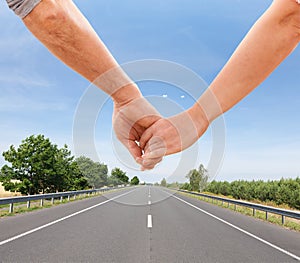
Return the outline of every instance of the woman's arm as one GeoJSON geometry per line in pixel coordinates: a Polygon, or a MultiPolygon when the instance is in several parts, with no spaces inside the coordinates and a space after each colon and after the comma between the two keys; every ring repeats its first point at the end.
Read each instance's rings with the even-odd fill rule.
{"type": "Polygon", "coordinates": [[[296,47],[300,40],[300,4],[295,0],[274,0],[273,3],[263,15],[255,24],[235,51],[227,63],[206,91],[194,106],[185,112],[166,120],[161,120],[156,123],[145,132],[141,140],[141,146],[146,148],[144,159],[139,161],[148,165],[153,165],[151,158],[158,158],[163,151],[166,155],[181,151],[194,143],[206,130],[209,124],[217,117],[231,108],[259,85],[296,47]],[[184,126],[188,126],[192,119],[193,125],[190,124],[192,136],[190,136],[188,131],[184,130],[184,126]],[[197,138],[193,135],[197,132],[197,138]],[[178,122],[179,118],[183,121],[178,122]]]}
{"type": "MultiPolygon", "coordinates": [[[[202,95],[198,102],[202,107],[208,118],[210,123],[217,117],[231,108],[257,87],[260,83],[266,79],[269,75],[296,47],[300,40],[300,5],[294,0],[275,0],[268,10],[265,13],[255,24],[238,47],[232,56],[219,74],[211,84],[207,92],[202,95]]],[[[199,110],[197,104],[194,106],[195,114],[199,110]]]]}

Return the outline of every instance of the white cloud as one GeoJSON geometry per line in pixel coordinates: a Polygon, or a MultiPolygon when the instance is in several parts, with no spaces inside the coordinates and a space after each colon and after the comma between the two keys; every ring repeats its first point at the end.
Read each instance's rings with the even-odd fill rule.
{"type": "Polygon", "coordinates": [[[162,96],[163,98],[167,98],[169,96],[167,94],[163,94],[162,96]]]}
{"type": "MultiPolygon", "coordinates": [[[[63,111],[69,109],[69,101],[65,98],[57,96],[55,94],[50,87],[47,82],[31,80],[30,79],[23,81],[22,78],[13,80],[16,86],[12,85],[13,84],[2,86],[0,89],[1,90],[0,105],[0,112],[4,112],[10,114],[17,112],[21,113],[35,111],[63,111]],[[22,84],[26,83],[28,84],[24,86],[16,84],[21,80],[22,84]],[[47,87],[41,89],[40,87],[47,87]]],[[[0,83],[3,85],[3,83],[0,75],[0,83]]]]}
{"type": "Polygon", "coordinates": [[[0,82],[2,86],[11,85],[20,86],[33,87],[34,85],[34,88],[39,87],[49,87],[52,85],[47,80],[43,79],[35,74],[31,74],[33,75],[31,77],[27,76],[24,72],[20,73],[21,72],[7,72],[7,74],[6,75],[3,71],[0,75],[0,82]]]}
{"type": "Polygon", "coordinates": [[[11,97],[1,97],[0,100],[0,112],[12,113],[15,112],[20,112],[25,113],[23,112],[40,111],[63,111],[67,110],[68,107],[67,107],[66,103],[62,102],[50,101],[42,101],[38,99],[33,99],[22,96],[18,96],[20,97],[9,98],[11,97]]]}

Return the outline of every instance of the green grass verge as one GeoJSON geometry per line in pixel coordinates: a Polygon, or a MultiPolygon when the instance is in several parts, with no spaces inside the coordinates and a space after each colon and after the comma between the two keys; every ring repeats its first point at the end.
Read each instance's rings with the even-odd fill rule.
{"type": "Polygon", "coordinates": [[[207,198],[187,193],[179,192],[178,191],[179,194],[196,199],[210,203],[216,205],[220,207],[226,208],[245,215],[254,217],[263,221],[267,221],[274,224],[285,227],[289,229],[294,230],[300,232],[300,221],[296,219],[285,217],[285,223],[283,226],[281,220],[281,216],[279,215],[268,213],[268,220],[266,220],[266,214],[265,212],[256,210],[255,215],[253,216],[253,210],[250,208],[245,207],[232,204],[229,204],[225,202],[221,203],[223,202],[217,200],[213,200],[213,203],[212,203],[211,199],[207,200],[207,198]]]}

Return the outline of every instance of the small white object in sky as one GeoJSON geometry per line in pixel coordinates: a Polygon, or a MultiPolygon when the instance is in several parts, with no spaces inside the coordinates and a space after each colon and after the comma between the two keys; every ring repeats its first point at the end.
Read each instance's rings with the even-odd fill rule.
{"type": "Polygon", "coordinates": [[[167,98],[168,96],[169,95],[165,94],[161,96],[164,98],[167,98]]]}
{"type": "Polygon", "coordinates": [[[186,97],[183,95],[182,94],[181,99],[184,99],[186,97]]]}

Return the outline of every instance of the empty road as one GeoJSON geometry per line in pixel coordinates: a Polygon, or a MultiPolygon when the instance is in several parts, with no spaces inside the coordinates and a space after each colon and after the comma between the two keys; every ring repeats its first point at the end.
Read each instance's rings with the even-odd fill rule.
{"type": "Polygon", "coordinates": [[[194,199],[180,195],[164,188],[149,186],[142,186],[134,188],[128,188],[93,198],[87,199],[33,212],[0,219],[0,262],[104,262],[138,263],[149,262],[160,262],[164,263],[185,262],[191,263],[196,262],[210,263],[215,262],[241,263],[266,262],[271,263],[300,262],[300,234],[247,216],[194,199]]]}

